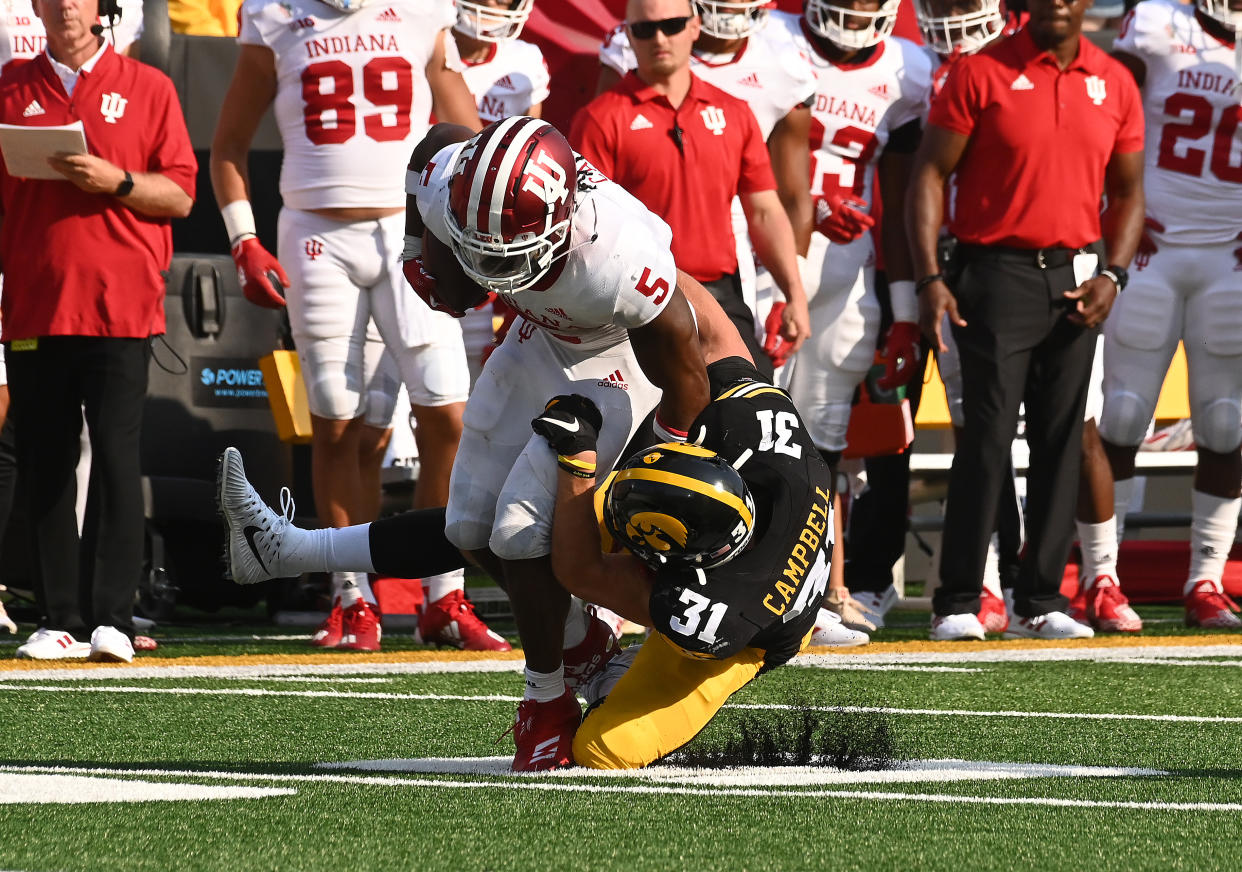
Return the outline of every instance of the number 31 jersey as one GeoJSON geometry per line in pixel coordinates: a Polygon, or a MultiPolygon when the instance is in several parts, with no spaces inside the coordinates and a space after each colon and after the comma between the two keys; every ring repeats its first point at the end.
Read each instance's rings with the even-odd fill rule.
{"type": "MultiPolygon", "coordinates": [[[[405,204],[404,186],[405,168],[412,148],[428,130],[432,99],[425,69],[443,29],[455,21],[453,4],[436,0],[376,0],[349,14],[316,0],[247,0],[241,10],[240,43],[268,47],[275,55],[277,82],[275,113],[285,150],[279,187],[286,206],[302,210],[341,207],[399,207],[405,204]]],[[[446,37],[446,48],[455,62],[455,43],[446,37]]]]}
{"type": "Polygon", "coordinates": [[[1143,95],[1147,128],[1145,135],[1145,184],[1147,214],[1165,226],[1161,238],[1183,244],[1232,242],[1242,225],[1242,135],[1239,131],[1242,91],[1234,64],[1234,49],[1205,32],[1196,17],[1194,7],[1157,0],[1148,0],[1135,7],[1125,19],[1113,48],[1141,59],[1147,67],[1143,95]]]}

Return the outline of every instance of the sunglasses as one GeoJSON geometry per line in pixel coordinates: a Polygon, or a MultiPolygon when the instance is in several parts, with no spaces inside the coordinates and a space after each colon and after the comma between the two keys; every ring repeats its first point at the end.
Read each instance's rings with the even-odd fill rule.
{"type": "Polygon", "coordinates": [[[682,32],[691,18],[688,16],[671,18],[655,21],[646,21],[628,22],[628,26],[633,39],[646,40],[654,38],[657,30],[667,36],[672,36],[682,32]]]}

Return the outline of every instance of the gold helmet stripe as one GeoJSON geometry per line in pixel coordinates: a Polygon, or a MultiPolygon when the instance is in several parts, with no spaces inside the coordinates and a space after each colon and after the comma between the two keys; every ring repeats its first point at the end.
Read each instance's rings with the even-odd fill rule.
{"type": "Polygon", "coordinates": [[[629,480],[639,480],[652,481],[695,492],[714,499],[727,505],[739,514],[750,527],[753,523],[752,513],[742,500],[733,494],[720,491],[694,478],[660,470],[637,468],[631,468],[620,471],[615,479],[614,484],[629,480]]]}

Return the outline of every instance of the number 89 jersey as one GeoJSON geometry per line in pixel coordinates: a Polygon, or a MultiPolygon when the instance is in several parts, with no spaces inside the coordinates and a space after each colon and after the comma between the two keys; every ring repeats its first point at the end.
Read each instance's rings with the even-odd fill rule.
{"type": "MultiPolygon", "coordinates": [[[[456,20],[452,3],[431,0],[376,0],[349,14],[317,0],[249,0],[241,8],[239,42],[267,47],[274,53],[277,79],[275,114],[285,150],[279,187],[286,206],[304,210],[341,207],[400,207],[405,204],[404,177],[410,151],[428,130],[432,101],[425,69],[442,31],[456,20]]],[[[454,41],[446,37],[450,58],[456,58],[454,41]]]]}
{"type": "Polygon", "coordinates": [[[729,358],[708,367],[715,398],[693,423],[690,436],[734,465],[747,485],[755,504],[755,528],[750,547],[727,563],[709,570],[666,570],[657,574],[649,606],[655,628],[691,657],[726,659],[748,646],[765,651],[764,670],[782,664],[796,654],[813,626],[827,587],[832,546],[833,524],[830,471],[820,456],[787,393],[763,381],[759,371],[740,358],[729,358]]]}
{"type": "Polygon", "coordinates": [[[1235,67],[1235,49],[1206,33],[1195,16],[1195,7],[1155,0],[1140,3],[1126,16],[1113,47],[1141,59],[1147,67],[1143,95],[1147,128],[1145,134],[1145,185],[1147,213],[1166,228],[1160,238],[1182,244],[1231,242],[1242,226],[1242,135],[1239,131],[1242,91],[1235,67]]]}

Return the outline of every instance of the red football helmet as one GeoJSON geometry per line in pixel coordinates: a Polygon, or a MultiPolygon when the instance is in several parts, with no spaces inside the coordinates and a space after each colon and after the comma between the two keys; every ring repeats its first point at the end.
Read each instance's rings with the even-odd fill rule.
{"type": "Polygon", "coordinates": [[[452,249],[466,274],[479,285],[498,293],[514,293],[531,287],[547,274],[556,260],[567,253],[577,179],[574,153],[564,136],[546,121],[517,115],[492,124],[468,141],[461,151],[453,170],[446,221],[452,249]]]}

